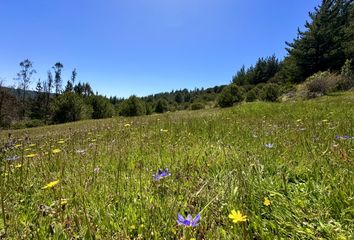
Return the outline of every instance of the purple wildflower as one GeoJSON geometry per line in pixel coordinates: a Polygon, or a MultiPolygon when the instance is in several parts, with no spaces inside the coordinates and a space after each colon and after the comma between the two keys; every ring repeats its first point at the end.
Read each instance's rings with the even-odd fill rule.
{"type": "Polygon", "coordinates": [[[168,168],[164,168],[166,169],[164,171],[160,169],[159,169],[157,174],[153,174],[153,178],[157,181],[161,180],[163,178],[167,177],[171,175],[169,172],[168,168]]]}
{"type": "Polygon", "coordinates": [[[11,156],[13,157],[8,157],[4,160],[9,161],[15,161],[19,159],[21,157],[17,156],[11,156]]]}
{"type": "Polygon", "coordinates": [[[198,222],[200,219],[200,214],[197,214],[193,220],[192,217],[189,213],[185,219],[181,214],[178,213],[178,219],[177,221],[178,225],[184,225],[186,227],[194,227],[198,226],[198,222]]]}
{"type": "Polygon", "coordinates": [[[269,148],[273,148],[275,146],[271,143],[268,143],[264,145],[265,147],[269,148]]]}
{"type": "Polygon", "coordinates": [[[350,138],[354,139],[354,135],[353,137],[347,135],[343,136],[338,136],[337,134],[336,139],[352,139],[350,138]]]}

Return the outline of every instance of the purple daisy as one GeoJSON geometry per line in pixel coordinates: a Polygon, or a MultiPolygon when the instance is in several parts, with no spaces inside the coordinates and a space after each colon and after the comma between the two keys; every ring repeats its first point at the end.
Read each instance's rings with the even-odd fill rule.
{"type": "Polygon", "coordinates": [[[192,217],[189,213],[185,219],[181,214],[178,213],[178,219],[177,221],[178,225],[184,225],[186,227],[194,227],[198,226],[199,223],[198,222],[200,219],[200,214],[197,214],[194,218],[193,220],[192,217]]]}
{"type": "Polygon", "coordinates": [[[171,172],[170,174],[168,168],[164,168],[166,169],[164,170],[159,169],[157,173],[158,174],[153,174],[153,178],[157,181],[161,180],[162,179],[171,175],[171,172]]]}

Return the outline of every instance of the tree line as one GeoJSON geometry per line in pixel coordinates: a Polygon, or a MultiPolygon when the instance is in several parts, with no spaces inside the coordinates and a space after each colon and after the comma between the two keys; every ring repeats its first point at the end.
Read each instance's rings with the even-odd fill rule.
{"type": "Polygon", "coordinates": [[[233,77],[229,85],[216,86],[211,88],[190,90],[184,89],[141,97],[132,96],[127,99],[115,97],[108,98],[94,93],[89,83],[85,82],[77,82],[77,70],[73,68],[70,78],[63,87],[62,71],[65,66],[60,62],[55,63],[47,74],[47,79],[42,82],[39,78],[33,91],[29,87],[36,72],[31,61],[27,59],[19,63],[20,68],[16,78],[18,87],[16,91],[4,87],[0,80],[0,127],[27,127],[55,123],[60,123],[85,119],[94,119],[111,117],[115,115],[133,116],[189,109],[194,110],[218,106],[223,107],[228,107],[243,101],[277,101],[282,94],[289,93],[296,90],[296,84],[303,84],[307,90],[309,96],[326,93],[332,90],[346,90],[354,87],[354,81],[353,77],[354,67],[354,9],[353,0],[323,0],[321,4],[309,13],[310,20],[306,22],[303,31],[299,30],[296,38],[291,42],[286,42],[287,55],[281,60],[277,59],[275,55],[259,58],[254,65],[248,67],[242,66],[233,77]]]}

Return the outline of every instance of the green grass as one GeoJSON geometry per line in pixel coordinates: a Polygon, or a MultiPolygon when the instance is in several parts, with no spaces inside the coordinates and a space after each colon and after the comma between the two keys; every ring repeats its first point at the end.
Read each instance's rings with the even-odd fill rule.
{"type": "MultiPolygon", "coordinates": [[[[348,93],[307,101],[280,103],[247,103],[228,109],[214,109],[180,112],[134,118],[118,118],[94,121],[87,121],[11,132],[21,145],[9,150],[1,157],[1,213],[0,228],[4,239],[232,239],[352,239],[354,226],[354,198],[353,175],[354,139],[336,139],[337,134],[354,136],[354,91],[348,93]],[[177,225],[177,213],[197,215],[201,214],[200,225],[192,229],[177,225]],[[246,222],[234,223],[227,217],[234,208],[248,217],[246,222]],[[169,167],[172,176],[154,182],[152,175],[160,168],[169,167]],[[59,184],[49,189],[41,189],[53,180],[60,180],[59,184]],[[21,156],[17,161],[5,161],[10,156],[21,156]],[[270,199],[271,205],[266,207],[263,203],[265,197],[270,199]],[[25,157],[32,153],[38,154],[34,158],[25,157]],[[52,153],[52,149],[61,149],[60,153],[52,153]],[[264,147],[268,143],[273,143],[273,148],[264,147]],[[61,199],[67,199],[67,204],[60,204],[61,199]],[[85,154],[77,153],[76,150],[85,150],[85,154]]],[[[6,142],[8,132],[3,132],[1,139],[6,142]]]]}

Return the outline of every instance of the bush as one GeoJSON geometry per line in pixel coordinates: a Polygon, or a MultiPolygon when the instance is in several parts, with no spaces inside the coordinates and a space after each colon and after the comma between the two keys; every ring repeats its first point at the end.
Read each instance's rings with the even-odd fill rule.
{"type": "Polygon", "coordinates": [[[348,90],[354,87],[354,73],[352,69],[352,60],[346,60],[346,61],[342,67],[341,70],[341,79],[338,85],[338,88],[341,90],[348,90]]]}
{"type": "Polygon", "coordinates": [[[43,126],[45,125],[43,121],[38,119],[33,119],[29,120],[25,120],[19,121],[13,124],[12,127],[14,129],[19,129],[30,128],[43,126]]]}
{"type": "Polygon", "coordinates": [[[141,100],[137,97],[133,95],[126,100],[122,102],[122,103],[119,114],[123,116],[138,116],[145,115],[146,111],[145,106],[141,100]]]}
{"type": "Polygon", "coordinates": [[[278,84],[270,83],[266,84],[265,84],[262,89],[261,98],[262,100],[267,101],[273,102],[277,101],[277,100],[280,95],[280,88],[278,84]]]}
{"type": "Polygon", "coordinates": [[[244,99],[244,90],[243,88],[238,86],[235,84],[231,84],[223,89],[218,99],[218,103],[220,107],[229,107],[233,105],[235,103],[242,102],[244,99]]]}
{"type": "Polygon", "coordinates": [[[202,103],[200,102],[196,102],[191,105],[191,110],[198,110],[206,108],[204,107],[206,106],[202,103]]]}
{"type": "Polygon", "coordinates": [[[165,99],[159,99],[157,103],[155,108],[155,112],[159,113],[163,113],[168,111],[169,110],[168,103],[165,99]]]}
{"type": "Polygon", "coordinates": [[[113,106],[108,99],[103,97],[104,96],[99,96],[93,95],[88,98],[88,102],[91,106],[93,111],[92,113],[92,117],[93,119],[108,118],[113,116],[114,114],[114,110],[113,106]]]}
{"type": "Polygon", "coordinates": [[[257,89],[258,90],[257,88],[254,88],[250,90],[246,93],[246,101],[248,102],[252,102],[256,100],[257,100],[258,93],[257,89]]]}
{"type": "Polygon", "coordinates": [[[336,89],[341,80],[341,78],[339,75],[333,74],[328,71],[324,71],[326,72],[318,72],[306,79],[305,84],[306,90],[307,88],[308,96],[310,98],[323,95],[328,93],[336,89]]]}

